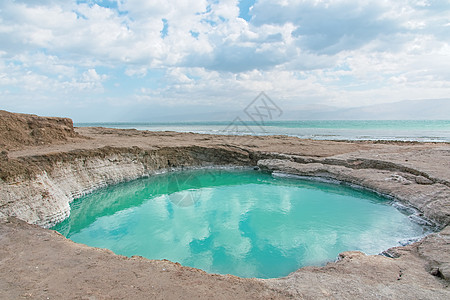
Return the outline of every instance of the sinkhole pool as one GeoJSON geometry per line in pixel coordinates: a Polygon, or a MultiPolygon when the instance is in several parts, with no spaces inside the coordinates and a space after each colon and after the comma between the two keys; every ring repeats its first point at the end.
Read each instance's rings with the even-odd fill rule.
{"type": "Polygon", "coordinates": [[[243,277],[273,278],[285,276],[301,267],[312,265],[319,266],[336,259],[341,251],[358,250],[368,254],[377,254],[391,247],[400,245],[406,241],[423,236],[430,231],[409,219],[407,210],[400,211],[393,206],[391,201],[374,193],[340,184],[326,183],[279,176],[252,170],[202,170],[171,172],[120,184],[101,189],[74,201],[71,205],[71,214],[69,218],[52,228],[74,241],[91,246],[110,249],[117,254],[129,256],[138,255],[151,259],[166,259],[213,273],[237,275],[243,277]]]}

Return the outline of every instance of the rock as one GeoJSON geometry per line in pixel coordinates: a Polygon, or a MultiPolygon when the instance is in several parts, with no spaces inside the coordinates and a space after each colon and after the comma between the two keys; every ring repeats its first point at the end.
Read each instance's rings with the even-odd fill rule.
{"type": "Polygon", "coordinates": [[[414,222],[420,225],[429,226],[433,226],[433,224],[422,217],[423,216],[413,214],[408,217],[410,219],[414,222]]]}
{"type": "Polygon", "coordinates": [[[391,248],[384,251],[380,253],[382,255],[389,258],[399,258],[401,255],[397,250],[395,247],[393,248],[391,248]]]}
{"type": "Polygon", "coordinates": [[[395,181],[400,183],[404,185],[410,185],[412,182],[409,180],[400,175],[396,174],[392,174],[390,177],[386,178],[386,181],[395,181]]]}
{"type": "Polygon", "coordinates": [[[440,275],[441,273],[442,278],[448,281],[450,280],[450,262],[446,263],[444,263],[440,265],[439,269],[440,275]]]}
{"type": "Polygon", "coordinates": [[[418,184],[429,185],[435,183],[429,179],[426,178],[422,176],[416,176],[415,181],[418,184]]]}
{"type": "MultiPolygon", "coordinates": [[[[421,238],[422,237],[417,237],[415,238],[411,238],[403,239],[397,242],[401,245],[404,246],[411,244],[420,240],[421,238]]],[[[425,223],[422,224],[421,222],[421,225],[429,225],[425,223]]]]}
{"type": "Polygon", "coordinates": [[[345,251],[347,252],[343,252],[338,255],[338,259],[339,261],[347,259],[350,260],[365,256],[365,254],[359,251],[345,251]]]}

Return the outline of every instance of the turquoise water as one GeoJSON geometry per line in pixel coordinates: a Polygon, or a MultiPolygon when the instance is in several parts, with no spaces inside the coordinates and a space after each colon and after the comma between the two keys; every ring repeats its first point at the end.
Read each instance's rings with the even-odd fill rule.
{"type": "Polygon", "coordinates": [[[317,139],[321,140],[325,139],[342,140],[386,140],[409,141],[436,142],[450,142],[450,120],[371,120],[367,121],[355,120],[338,120],[334,121],[326,120],[316,120],[312,121],[269,121],[260,126],[256,123],[247,121],[243,122],[201,122],[155,123],[79,123],[74,125],[82,127],[85,126],[99,126],[115,128],[133,128],[141,130],[163,131],[167,130],[172,131],[216,134],[263,135],[288,135],[303,138],[317,139]]]}
{"type": "Polygon", "coordinates": [[[102,189],[73,202],[71,206],[71,217],[53,228],[74,241],[96,247],[107,248],[118,254],[129,256],[138,255],[153,259],[166,259],[213,273],[231,274],[243,277],[271,278],[284,276],[303,266],[324,264],[335,259],[340,252],[351,250],[359,250],[369,254],[377,254],[390,247],[399,245],[409,239],[423,236],[427,231],[391,205],[390,201],[375,194],[341,185],[277,177],[256,171],[234,170],[197,170],[162,174],[102,189]]]}

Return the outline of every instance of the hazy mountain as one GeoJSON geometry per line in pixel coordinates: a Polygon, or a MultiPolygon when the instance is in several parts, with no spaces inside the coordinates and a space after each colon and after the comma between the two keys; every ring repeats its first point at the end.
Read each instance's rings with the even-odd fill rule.
{"type": "Polygon", "coordinates": [[[322,109],[300,110],[284,112],[283,119],[324,119],[341,120],[345,119],[362,120],[382,120],[433,119],[437,120],[442,119],[450,119],[450,99],[429,99],[425,100],[407,100],[398,102],[381,104],[353,108],[339,109],[322,109]]]}
{"type": "MultiPolygon", "coordinates": [[[[350,108],[341,108],[323,105],[313,105],[309,104],[293,109],[285,108],[278,103],[283,111],[282,116],[274,116],[272,120],[409,120],[432,119],[437,120],[450,119],[450,99],[409,100],[397,102],[350,108]]],[[[233,121],[237,116],[243,120],[251,120],[245,113],[243,107],[242,110],[228,110],[220,107],[202,106],[194,107],[190,106],[180,107],[178,106],[170,108],[162,106],[152,105],[153,106],[131,107],[118,111],[114,114],[106,115],[89,115],[87,111],[82,113],[83,118],[73,120],[80,122],[94,120],[101,122],[175,122],[206,121],[233,121]]],[[[266,112],[261,109],[261,113],[266,112]]]]}
{"type": "MultiPolygon", "coordinates": [[[[323,105],[308,105],[301,108],[292,110],[284,109],[281,117],[274,117],[273,120],[372,120],[406,120],[433,119],[437,120],[450,119],[450,98],[447,99],[408,100],[397,102],[350,108],[340,108],[323,105]]],[[[198,113],[182,114],[184,113],[172,114],[168,114],[154,119],[154,121],[231,121],[238,117],[244,120],[248,120],[249,118],[244,111],[233,111],[203,112],[199,111],[198,113]]]]}

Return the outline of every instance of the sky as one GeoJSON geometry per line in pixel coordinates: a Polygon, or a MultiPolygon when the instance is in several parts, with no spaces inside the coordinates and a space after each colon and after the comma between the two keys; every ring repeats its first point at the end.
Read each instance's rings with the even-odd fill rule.
{"type": "Polygon", "coordinates": [[[398,0],[394,1],[304,0],[119,0],[115,1],[1,0],[0,5],[0,108],[9,111],[71,117],[77,122],[102,121],[150,121],[163,118],[176,121],[176,116],[225,111],[241,111],[263,90],[282,110],[290,111],[312,107],[352,107],[408,100],[450,98],[450,0],[398,0]]]}

